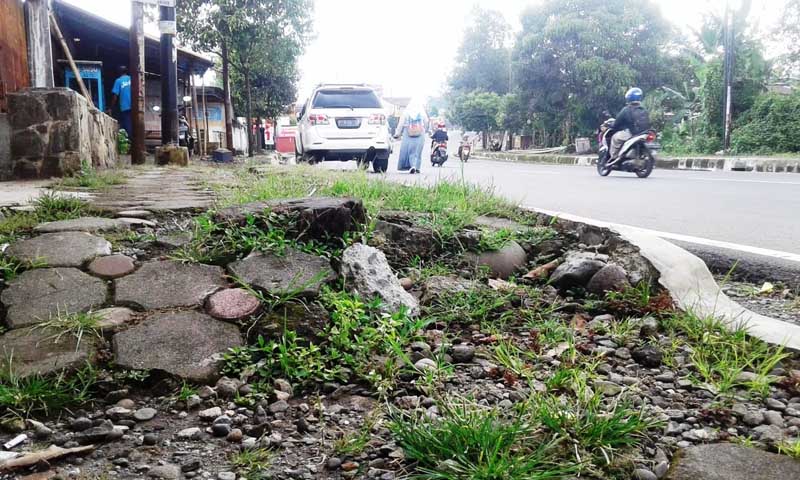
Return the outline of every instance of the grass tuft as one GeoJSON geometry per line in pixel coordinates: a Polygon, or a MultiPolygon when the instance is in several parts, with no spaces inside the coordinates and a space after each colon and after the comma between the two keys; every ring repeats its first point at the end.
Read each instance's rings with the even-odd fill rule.
{"type": "Polygon", "coordinates": [[[99,326],[99,321],[103,318],[95,312],[68,313],[59,311],[56,316],[49,319],[34,326],[35,329],[42,329],[55,332],[51,337],[55,343],[59,342],[64,335],[71,335],[77,339],[76,348],[78,348],[84,337],[88,335],[92,337],[101,338],[102,336],[99,326]]]}
{"type": "Polygon", "coordinates": [[[8,413],[24,417],[34,414],[50,415],[58,412],[69,406],[82,404],[90,399],[90,391],[97,379],[97,373],[90,364],[72,375],[67,375],[65,371],[53,376],[32,375],[23,377],[12,370],[13,358],[9,358],[4,369],[0,373],[0,415],[8,413]]]}
{"type": "Polygon", "coordinates": [[[58,188],[84,188],[92,190],[105,190],[112,186],[127,183],[127,177],[123,172],[116,170],[106,170],[98,171],[94,169],[81,170],[77,175],[63,178],[57,185],[58,188]]]}
{"type": "Polygon", "coordinates": [[[248,480],[255,480],[265,478],[266,472],[270,465],[272,454],[268,449],[247,449],[233,454],[230,458],[230,463],[237,471],[241,478],[248,480]]]}

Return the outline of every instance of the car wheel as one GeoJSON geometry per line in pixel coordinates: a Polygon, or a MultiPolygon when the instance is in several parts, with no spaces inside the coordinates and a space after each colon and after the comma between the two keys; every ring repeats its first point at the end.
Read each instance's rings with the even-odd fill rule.
{"type": "Polygon", "coordinates": [[[388,158],[383,159],[377,158],[372,161],[373,171],[376,173],[385,173],[388,168],[388,158]]]}

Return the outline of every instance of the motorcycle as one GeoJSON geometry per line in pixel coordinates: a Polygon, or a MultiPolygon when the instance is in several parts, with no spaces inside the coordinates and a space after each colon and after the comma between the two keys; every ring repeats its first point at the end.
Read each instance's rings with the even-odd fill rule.
{"type": "Polygon", "coordinates": [[[434,142],[433,147],[431,154],[431,166],[442,166],[446,162],[448,158],[447,147],[447,141],[443,142],[434,142]]]}
{"type": "Polygon", "coordinates": [[[600,176],[606,177],[614,170],[634,173],[640,178],[647,178],[652,172],[655,165],[655,160],[653,152],[654,147],[653,143],[657,137],[655,130],[649,130],[634,136],[624,143],[616,159],[611,160],[610,155],[612,137],[617,131],[611,128],[615,120],[611,118],[604,122],[600,127],[598,135],[599,150],[597,164],[597,171],[600,176]]]}
{"type": "Polygon", "coordinates": [[[468,162],[471,152],[471,142],[464,140],[459,147],[458,153],[459,157],[462,162],[468,162]]]}

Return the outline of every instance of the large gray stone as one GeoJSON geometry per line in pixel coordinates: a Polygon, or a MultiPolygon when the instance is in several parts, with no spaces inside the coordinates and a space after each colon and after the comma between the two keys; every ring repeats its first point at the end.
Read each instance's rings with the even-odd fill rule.
{"type": "Polygon", "coordinates": [[[6,310],[6,320],[11,328],[19,328],[39,323],[59,314],[83,312],[106,303],[107,287],[103,281],[73,268],[46,268],[25,271],[10,283],[8,288],[1,293],[0,298],[6,310]]]}
{"type": "Polygon", "coordinates": [[[79,267],[99,256],[111,255],[111,244],[104,239],[84,232],[63,232],[59,233],[49,233],[16,242],[9,246],[6,251],[6,255],[24,262],[33,263],[43,263],[51,267],[79,267]]]}
{"type": "Polygon", "coordinates": [[[373,234],[370,240],[370,245],[380,249],[384,252],[391,264],[399,267],[408,265],[415,257],[425,260],[435,255],[441,246],[441,242],[430,227],[419,225],[416,221],[419,217],[406,212],[392,212],[381,214],[374,226],[373,234]]]}
{"type": "Polygon", "coordinates": [[[550,277],[550,282],[557,287],[562,289],[566,289],[574,287],[584,287],[592,277],[596,273],[604,266],[608,260],[608,256],[601,254],[597,254],[589,252],[574,251],[568,252],[563,261],[555,270],[550,277]]]}
{"type": "Polygon", "coordinates": [[[340,237],[347,232],[356,230],[366,223],[366,213],[363,204],[360,200],[349,198],[321,197],[304,197],[304,198],[256,202],[222,209],[215,216],[216,220],[221,222],[244,223],[250,216],[259,219],[267,218],[272,214],[291,217],[293,223],[293,233],[303,238],[310,238],[323,239],[340,237]]]}
{"type": "Polygon", "coordinates": [[[214,319],[201,313],[191,312],[163,313],[153,314],[142,322],[122,332],[115,334],[113,338],[113,349],[117,365],[123,368],[145,370],[160,370],[189,381],[204,383],[213,383],[219,376],[219,361],[221,356],[227,349],[243,345],[242,338],[237,326],[214,319]]]}
{"type": "Polygon", "coordinates": [[[518,270],[526,266],[527,262],[527,255],[524,249],[515,241],[511,241],[499,250],[483,252],[477,255],[469,255],[468,257],[475,266],[488,268],[490,273],[493,278],[507,279],[518,270]]]}
{"type": "Polygon", "coordinates": [[[49,222],[38,225],[33,229],[37,232],[42,233],[67,232],[100,232],[107,231],[126,230],[130,228],[130,224],[120,219],[115,219],[100,217],[83,217],[75,219],[64,220],[49,222]]]}
{"type": "Polygon", "coordinates": [[[679,452],[673,468],[667,476],[667,480],[779,480],[800,479],[800,462],[788,456],[771,453],[754,448],[725,443],[694,446],[679,452]]]}
{"type": "Polygon", "coordinates": [[[615,264],[607,264],[591,277],[587,285],[587,291],[595,294],[602,295],[609,291],[621,291],[630,286],[626,271],[621,267],[615,264]]]}
{"type": "Polygon", "coordinates": [[[192,307],[202,305],[207,297],[217,290],[226,286],[223,276],[223,270],[219,267],[200,264],[191,264],[172,261],[154,261],[143,264],[139,270],[134,273],[116,280],[116,303],[126,305],[133,305],[147,310],[180,307],[192,307]]]}
{"type": "Polygon", "coordinates": [[[363,298],[371,298],[378,297],[382,299],[384,312],[393,313],[402,307],[406,308],[410,315],[417,315],[419,311],[418,301],[402,287],[401,283],[392,271],[384,254],[379,250],[360,243],[356,243],[345,250],[342,255],[341,266],[341,272],[345,279],[347,287],[363,298]]]}
{"type": "Polygon", "coordinates": [[[91,335],[84,335],[79,343],[75,335],[65,334],[59,335],[58,331],[33,327],[10,330],[0,337],[0,370],[5,371],[9,369],[16,375],[23,377],[34,375],[45,375],[64,370],[72,370],[81,368],[95,356],[98,339],[91,335]]]}
{"type": "Polygon", "coordinates": [[[321,286],[335,278],[330,263],[327,259],[288,248],[283,255],[279,256],[272,253],[266,253],[254,252],[247,257],[228,266],[229,270],[234,277],[255,288],[264,290],[272,294],[279,295],[294,293],[305,296],[314,296],[318,294],[321,286]]]}

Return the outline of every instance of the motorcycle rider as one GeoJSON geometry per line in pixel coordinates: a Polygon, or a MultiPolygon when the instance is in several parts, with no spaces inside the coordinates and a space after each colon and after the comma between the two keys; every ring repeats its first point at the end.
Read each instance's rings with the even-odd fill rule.
{"type": "Polygon", "coordinates": [[[618,160],[617,157],[624,143],[634,136],[650,130],[650,121],[648,112],[641,104],[643,97],[643,92],[639,87],[635,87],[628,90],[625,95],[625,99],[627,104],[618,114],[611,128],[616,131],[612,137],[610,153],[610,163],[614,163],[618,160]]]}
{"type": "Polygon", "coordinates": [[[439,143],[447,142],[449,139],[446,129],[445,123],[439,122],[436,127],[436,131],[431,135],[432,143],[432,148],[439,143]]]}

